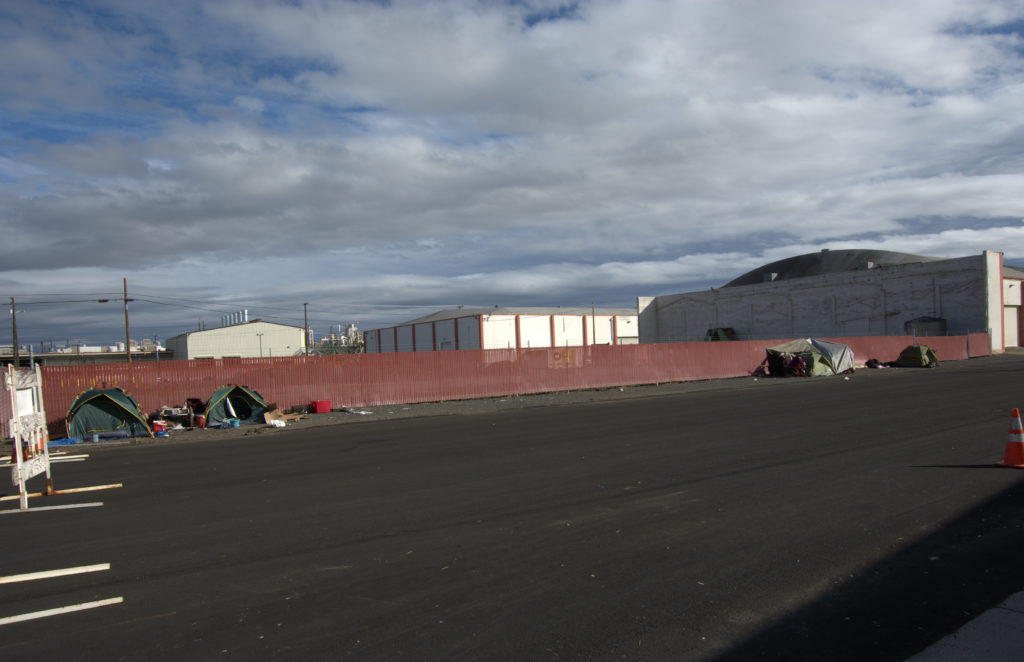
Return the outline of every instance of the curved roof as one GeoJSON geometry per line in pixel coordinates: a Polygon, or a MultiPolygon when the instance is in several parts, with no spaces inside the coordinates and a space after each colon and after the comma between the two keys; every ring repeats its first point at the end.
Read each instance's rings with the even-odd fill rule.
{"type": "Polygon", "coordinates": [[[725,287],[759,284],[768,281],[798,278],[891,265],[937,261],[945,258],[922,256],[883,250],[824,250],[818,252],[788,258],[765,265],[749,272],[727,283],[725,287]]]}

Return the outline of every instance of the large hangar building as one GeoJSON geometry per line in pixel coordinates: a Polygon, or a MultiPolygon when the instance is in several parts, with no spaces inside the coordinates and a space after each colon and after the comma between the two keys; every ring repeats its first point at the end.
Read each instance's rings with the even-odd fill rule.
{"type": "Polygon", "coordinates": [[[827,250],[774,262],[754,270],[717,289],[638,299],[639,342],[644,343],[703,341],[709,329],[730,329],[729,336],[744,340],[804,337],[844,337],[894,335],[940,335],[989,332],[993,352],[1021,344],[1022,270],[1004,266],[1002,253],[986,251],[979,255],[949,259],[873,250],[827,250]]]}
{"type": "Polygon", "coordinates": [[[220,327],[189,332],[166,339],[166,345],[176,359],[269,358],[304,354],[306,350],[305,335],[302,327],[257,320],[231,321],[220,327]]]}

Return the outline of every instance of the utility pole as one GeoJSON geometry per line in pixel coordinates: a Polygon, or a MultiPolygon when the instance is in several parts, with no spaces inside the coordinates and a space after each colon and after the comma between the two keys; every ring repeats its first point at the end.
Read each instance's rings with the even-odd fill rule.
{"type": "Polygon", "coordinates": [[[126,349],[126,354],[127,362],[131,364],[131,356],[130,333],[128,310],[127,281],[126,277],[123,278],[123,295],[124,307],[125,327],[126,349]]]}
{"type": "Polygon", "coordinates": [[[10,297],[11,305],[12,327],[13,353],[13,364],[16,369],[20,367],[19,354],[18,340],[16,320],[16,306],[14,297],[10,297]]]}

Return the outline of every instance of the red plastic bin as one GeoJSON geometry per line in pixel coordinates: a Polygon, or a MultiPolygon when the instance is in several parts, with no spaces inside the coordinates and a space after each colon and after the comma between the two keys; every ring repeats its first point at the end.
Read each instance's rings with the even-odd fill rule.
{"type": "Polygon", "coordinates": [[[312,402],[312,409],[314,413],[329,413],[331,410],[331,400],[318,400],[312,402]]]}

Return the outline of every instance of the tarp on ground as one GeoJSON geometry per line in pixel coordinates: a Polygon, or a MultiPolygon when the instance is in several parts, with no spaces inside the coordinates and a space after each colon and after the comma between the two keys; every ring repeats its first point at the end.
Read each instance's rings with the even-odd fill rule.
{"type": "Polygon", "coordinates": [[[852,350],[844,344],[816,339],[797,339],[767,349],[765,363],[767,374],[777,376],[791,375],[800,376],[833,375],[854,371],[854,355],[852,350]]]}
{"type": "Polygon", "coordinates": [[[75,399],[67,414],[68,436],[81,438],[93,434],[113,434],[119,436],[154,436],[141,408],[136,400],[120,388],[108,389],[91,389],[84,392],[75,399]]]}
{"type": "Polygon", "coordinates": [[[218,389],[209,399],[206,410],[206,427],[217,427],[224,421],[230,419],[236,419],[243,423],[263,422],[263,414],[268,410],[268,406],[260,394],[246,386],[232,385],[225,385],[218,389]]]}
{"type": "Polygon", "coordinates": [[[911,345],[904,349],[895,363],[900,367],[937,367],[940,365],[936,354],[930,347],[924,345],[911,345]]]}

